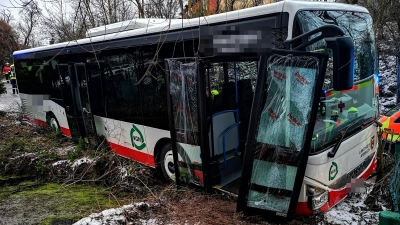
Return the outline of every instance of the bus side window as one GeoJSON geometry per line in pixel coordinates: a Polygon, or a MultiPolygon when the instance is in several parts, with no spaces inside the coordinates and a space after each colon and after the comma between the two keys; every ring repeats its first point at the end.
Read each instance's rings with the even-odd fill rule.
{"type": "Polygon", "coordinates": [[[104,76],[105,74],[106,103],[107,117],[117,120],[133,123],[142,124],[142,119],[141,100],[138,85],[135,85],[138,80],[136,75],[135,58],[128,52],[113,51],[104,56],[105,65],[104,76]]]}
{"type": "MultiPolygon", "coordinates": [[[[144,78],[140,84],[141,95],[143,104],[142,103],[143,119],[143,125],[160,129],[169,129],[168,118],[167,102],[166,93],[166,79],[162,61],[152,66],[149,70],[149,74],[144,78]]],[[[149,69],[145,67],[146,71],[149,69]]]]}
{"type": "Polygon", "coordinates": [[[396,118],[397,119],[393,122],[396,123],[400,123],[400,117],[396,118]]]}

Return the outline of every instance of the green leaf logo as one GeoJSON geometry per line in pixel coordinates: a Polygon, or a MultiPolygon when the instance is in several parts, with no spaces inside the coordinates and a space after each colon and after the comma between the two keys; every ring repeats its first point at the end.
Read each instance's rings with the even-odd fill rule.
{"type": "Polygon", "coordinates": [[[334,162],[333,161],[329,171],[329,181],[333,180],[335,178],[338,173],[338,165],[334,162]]]}
{"type": "Polygon", "coordinates": [[[142,150],[146,147],[146,143],[145,143],[143,135],[137,127],[133,124],[130,132],[131,142],[133,147],[138,150],[142,150]]]}

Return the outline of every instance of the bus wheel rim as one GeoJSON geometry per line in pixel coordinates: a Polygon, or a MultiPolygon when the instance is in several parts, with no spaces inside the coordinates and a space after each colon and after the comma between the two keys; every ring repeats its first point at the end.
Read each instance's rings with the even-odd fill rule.
{"type": "Polygon", "coordinates": [[[51,117],[50,122],[51,127],[52,127],[56,130],[58,131],[59,129],[57,122],[53,117],[52,119],[51,117]]]}
{"type": "Polygon", "coordinates": [[[166,154],[164,158],[164,167],[167,174],[170,178],[173,178],[175,176],[174,167],[174,163],[172,150],[169,150],[166,154]]]}

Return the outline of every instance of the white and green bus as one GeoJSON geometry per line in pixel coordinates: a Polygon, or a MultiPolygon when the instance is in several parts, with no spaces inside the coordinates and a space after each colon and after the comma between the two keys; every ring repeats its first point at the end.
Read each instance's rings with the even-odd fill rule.
{"type": "Polygon", "coordinates": [[[105,137],[110,149],[119,155],[158,169],[169,179],[181,185],[189,183],[203,187],[207,191],[219,189],[238,196],[238,211],[253,212],[282,216],[293,214],[308,215],[332,208],[348,195],[347,185],[353,179],[365,179],[376,169],[377,129],[374,122],[378,115],[377,94],[377,55],[371,17],[366,9],[358,6],[334,3],[287,0],[276,3],[199,18],[174,20],[136,19],[89,30],[85,39],[18,51],[14,53],[14,63],[25,117],[36,124],[52,126],[74,139],[83,138],[89,144],[96,145],[100,136],[105,137]]]}

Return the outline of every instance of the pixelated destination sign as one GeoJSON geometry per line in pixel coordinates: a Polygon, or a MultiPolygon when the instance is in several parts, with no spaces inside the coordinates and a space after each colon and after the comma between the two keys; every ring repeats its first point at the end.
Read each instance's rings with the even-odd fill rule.
{"type": "Polygon", "coordinates": [[[272,45],[272,39],[271,35],[272,31],[270,26],[265,26],[261,24],[242,24],[240,25],[234,25],[206,26],[200,27],[200,54],[203,56],[229,56],[252,55],[260,55],[271,51],[272,45]]]}

